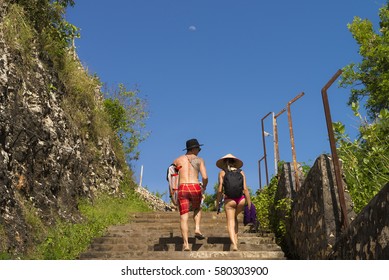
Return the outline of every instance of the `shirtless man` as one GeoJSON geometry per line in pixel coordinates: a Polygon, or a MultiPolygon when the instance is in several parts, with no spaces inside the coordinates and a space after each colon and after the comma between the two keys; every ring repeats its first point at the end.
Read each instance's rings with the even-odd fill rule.
{"type": "Polygon", "coordinates": [[[190,203],[192,204],[192,208],[194,212],[193,217],[195,224],[195,237],[199,239],[205,239],[200,230],[201,212],[201,205],[202,193],[205,191],[208,181],[205,164],[203,159],[196,156],[201,150],[199,142],[195,139],[191,139],[186,142],[186,154],[183,155],[174,160],[174,164],[178,167],[180,167],[179,176],[178,201],[180,213],[180,222],[183,241],[183,251],[190,251],[188,240],[188,220],[190,207],[190,203]],[[202,184],[199,181],[199,173],[201,174],[202,184]]]}

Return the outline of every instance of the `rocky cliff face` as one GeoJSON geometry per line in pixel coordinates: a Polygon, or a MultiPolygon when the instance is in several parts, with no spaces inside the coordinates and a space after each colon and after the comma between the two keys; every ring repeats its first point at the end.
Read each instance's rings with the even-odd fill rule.
{"type": "MultiPolygon", "coordinates": [[[[77,209],[77,198],[82,197],[92,197],[96,191],[101,190],[112,192],[118,191],[122,173],[114,152],[107,139],[98,139],[92,148],[99,153],[91,153],[91,143],[81,135],[78,128],[74,126],[63,109],[62,102],[67,93],[49,62],[41,59],[39,54],[34,55],[34,61],[27,67],[22,55],[8,47],[4,38],[3,21],[8,4],[1,0],[0,7],[0,252],[21,253],[33,240],[29,220],[35,217],[48,224],[54,223],[56,217],[74,222],[80,219],[77,209]]],[[[97,89],[96,96],[100,94],[97,89]]]]}

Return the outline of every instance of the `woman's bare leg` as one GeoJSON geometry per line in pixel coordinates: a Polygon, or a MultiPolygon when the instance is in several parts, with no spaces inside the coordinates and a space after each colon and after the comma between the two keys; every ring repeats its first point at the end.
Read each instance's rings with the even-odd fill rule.
{"type": "Polygon", "coordinates": [[[227,221],[227,227],[232,246],[232,250],[236,251],[237,249],[237,238],[236,229],[237,225],[236,220],[236,202],[232,200],[227,200],[227,201],[225,205],[225,209],[227,221]]]}
{"type": "Polygon", "coordinates": [[[235,237],[237,245],[238,243],[238,218],[237,218],[239,214],[243,211],[244,211],[245,199],[242,199],[236,207],[235,218],[235,237]]]}

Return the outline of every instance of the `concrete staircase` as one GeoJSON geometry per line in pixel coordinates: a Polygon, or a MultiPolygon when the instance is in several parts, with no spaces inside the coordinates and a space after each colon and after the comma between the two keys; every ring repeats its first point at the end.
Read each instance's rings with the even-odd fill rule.
{"type": "Polygon", "coordinates": [[[191,218],[193,213],[190,213],[189,228],[189,241],[191,248],[190,252],[181,251],[183,246],[180,229],[179,212],[148,212],[146,213],[137,213],[131,214],[131,222],[125,225],[111,226],[105,236],[97,238],[93,241],[88,250],[80,255],[78,259],[89,260],[99,260],[103,259],[120,260],[134,260],[138,259],[151,260],[160,260],[229,259],[265,259],[269,260],[280,259],[285,259],[284,254],[278,245],[275,244],[273,233],[259,231],[259,233],[251,232],[250,226],[243,226],[243,214],[239,218],[239,251],[230,251],[230,242],[227,231],[225,212],[218,215],[214,212],[202,212],[201,232],[207,237],[203,240],[194,239],[194,222],[191,218]]]}

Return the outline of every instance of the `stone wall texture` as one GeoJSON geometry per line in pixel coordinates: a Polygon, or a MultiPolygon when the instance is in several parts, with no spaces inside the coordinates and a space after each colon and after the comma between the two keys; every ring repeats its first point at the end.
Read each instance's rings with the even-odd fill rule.
{"type": "Polygon", "coordinates": [[[31,234],[31,221],[35,218],[49,225],[54,223],[57,218],[72,222],[81,220],[76,204],[79,197],[93,197],[96,191],[117,192],[123,175],[113,149],[107,139],[98,139],[94,149],[100,151],[94,154],[90,152],[90,142],[82,136],[63,109],[62,102],[67,93],[49,62],[43,60],[39,54],[34,54],[33,63],[26,63],[22,55],[15,49],[11,50],[4,39],[3,22],[9,1],[1,1],[0,6],[0,252],[7,252],[17,254],[24,252],[29,244],[34,243],[38,237],[31,234]]]}
{"type": "Polygon", "coordinates": [[[352,222],[345,233],[338,239],[334,247],[333,252],[330,256],[330,259],[342,259],[383,260],[389,260],[389,182],[381,190],[359,214],[352,222]]]}
{"type": "Polygon", "coordinates": [[[148,204],[150,208],[156,211],[177,211],[177,207],[170,203],[170,204],[165,202],[160,198],[151,193],[146,189],[142,187],[137,187],[136,190],[140,197],[142,199],[148,204]]]}
{"type": "Polygon", "coordinates": [[[389,259],[388,251],[389,231],[389,206],[388,202],[389,188],[387,184],[381,191],[357,217],[353,210],[351,199],[347,191],[347,186],[344,181],[346,207],[347,211],[348,229],[343,229],[342,224],[341,211],[333,166],[331,158],[326,155],[321,155],[317,159],[304,180],[299,190],[296,191],[292,179],[293,168],[288,162],[284,165],[283,170],[280,174],[276,200],[287,198],[293,199],[289,216],[282,212],[276,212],[278,219],[285,221],[287,234],[281,238],[281,245],[289,259],[389,259]]]}

